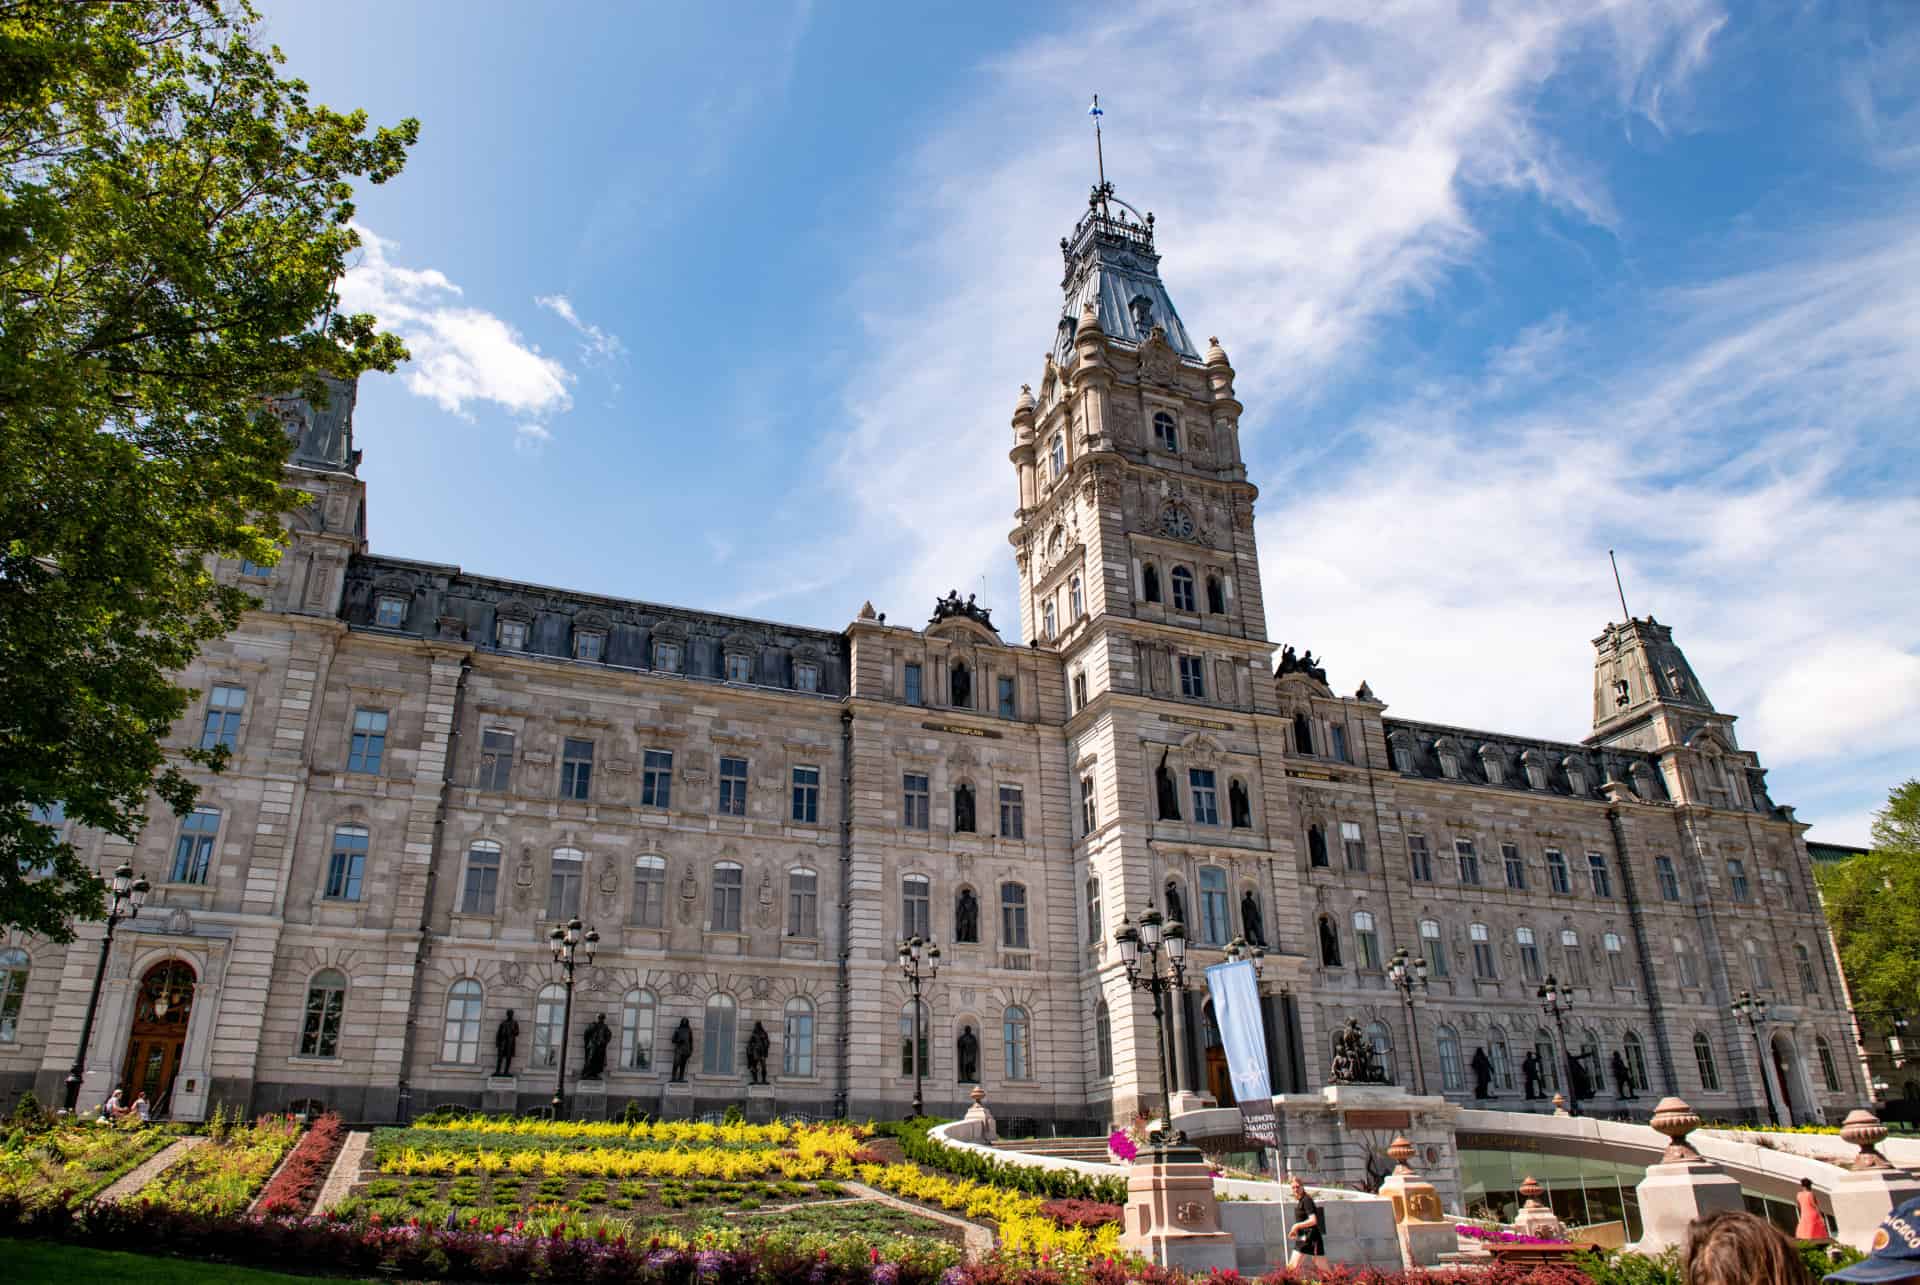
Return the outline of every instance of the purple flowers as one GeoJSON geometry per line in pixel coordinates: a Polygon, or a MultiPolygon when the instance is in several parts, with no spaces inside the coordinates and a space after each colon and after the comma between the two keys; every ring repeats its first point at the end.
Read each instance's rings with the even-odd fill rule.
{"type": "Polygon", "coordinates": [[[1497,1228],[1490,1228],[1470,1223],[1456,1224],[1456,1231],[1459,1235],[1495,1244],[1536,1245],[1564,1245],[1572,1243],[1565,1240],[1530,1236],[1497,1228]]]}
{"type": "Polygon", "coordinates": [[[1138,1149],[1136,1144],[1126,1131],[1119,1129],[1114,1129],[1108,1139],[1109,1151],[1123,1161],[1131,1162],[1137,1157],[1138,1149]]]}

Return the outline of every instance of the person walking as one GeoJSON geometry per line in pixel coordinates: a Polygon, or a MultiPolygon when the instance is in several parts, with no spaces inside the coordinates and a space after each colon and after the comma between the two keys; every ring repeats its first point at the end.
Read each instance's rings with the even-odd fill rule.
{"type": "Polygon", "coordinates": [[[1325,1242],[1323,1216],[1320,1208],[1298,1176],[1290,1178],[1290,1188],[1294,1203],[1295,1220],[1288,1230],[1293,1246],[1286,1266],[1291,1270],[1311,1265],[1323,1265],[1325,1260],[1325,1242]]]}
{"type": "Polygon", "coordinates": [[[1830,1230],[1821,1211],[1810,1179],[1803,1177],[1800,1181],[1800,1188],[1795,1197],[1798,1215],[1794,1236],[1801,1241],[1825,1241],[1831,1239],[1830,1230]]]}
{"type": "Polygon", "coordinates": [[[141,1125],[147,1125],[150,1121],[150,1105],[143,1089],[137,1095],[132,1105],[131,1110],[138,1118],[141,1125]]]}

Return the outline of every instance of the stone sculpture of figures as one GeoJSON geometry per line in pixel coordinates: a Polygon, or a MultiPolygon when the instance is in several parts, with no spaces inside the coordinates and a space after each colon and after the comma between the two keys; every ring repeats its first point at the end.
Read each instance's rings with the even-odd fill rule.
{"type": "Polygon", "coordinates": [[[1264,936],[1263,919],[1257,898],[1251,889],[1244,891],[1240,909],[1244,937],[1250,944],[1263,947],[1267,945],[1264,936]]]}
{"type": "Polygon", "coordinates": [[[1620,1052],[1616,1050],[1611,1057],[1610,1070],[1616,1086],[1616,1095],[1623,1100],[1633,1100],[1638,1097],[1633,1091],[1632,1077],[1627,1063],[1620,1052]]]}
{"type": "Polygon", "coordinates": [[[584,1050],[585,1054],[580,1079],[600,1079],[604,1075],[608,1047],[612,1039],[612,1032],[605,1019],[605,1014],[601,1012],[583,1032],[584,1050]]]}
{"type": "Polygon", "coordinates": [[[1478,1047],[1469,1064],[1474,1077],[1474,1094],[1476,1099],[1486,1099],[1490,1097],[1490,1085],[1493,1067],[1484,1047],[1478,1047]]]}
{"type": "Polygon", "coordinates": [[[978,1083],[978,1064],[979,1042],[970,1025],[966,1025],[957,1039],[956,1046],[958,1073],[958,1083],[978,1083]]]}
{"type": "Polygon", "coordinates": [[[1176,883],[1169,881],[1166,886],[1165,892],[1167,904],[1166,918],[1168,922],[1178,921],[1184,925],[1186,921],[1184,905],[1176,883]]]}
{"type": "Polygon", "coordinates": [[[767,1066],[770,1049],[770,1038],[763,1023],[757,1021],[746,1045],[746,1056],[750,1079],[750,1083],[760,1085],[768,1084],[767,1066]]]}
{"type": "Polygon", "coordinates": [[[962,889],[956,901],[954,916],[954,935],[957,942],[978,943],[978,900],[971,889],[962,889]]]}
{"type": "Polygon", "coordinates": [[[1531,1101],[1543,1096],[1541,1089],[1541,1069],[1537,1052],[1530,1051],[1523,1060],[1522,1069],[1525,1097],[1531,1101]]]}
{"type": "Polygon", "coordinates": [[[1179,821],[1180,815],[1176,791],[1168,765],[1168,751],[1163,751],[1163,756],[1156,770],[1156,783],[1159,819],[1179,821]]]}
{"type": "Polygon", "coordinates": [[[689,1018],[683,1017],[674,1031],[671,1040],[673,1055],[671,1078],[672,1082],[679,1083],[685,1082],[686,1070],[692,1054],[694,1041],[689,1018]]]}
{"type": "Polygon", "coordinates": [[[1240,780],[1234,778],[1229,785],[1230,825],[1235,828],[1247,828],[1251,827],[1250,804],[1247,788],[1240,780]]]}
{"type": "Polygon", "coordinates": [[[496,1061],[493,1075],[498,1076],[509,1076],[511,1062],[516,1052],[519,1029],[512,1010],[508,1010],[496,1029],[495,1042],[496,1061]]]}
{"type": "Polygon", "coordinates": [[[956,787],[954,793],[954,828],[957,833],[974,833],[976,828],[974,792],[970,786],[962,784],[956,787]]]}
{"type": "Polygon", "coordinates": [[[1381,1084],[1386,1082],[1384,1072],[1376,1060],[1375,1051],[1357,1019],[1349,1019],[1335,1039],[1335,1050],[1330,1069],[1330,1082],[1337,1084],[1381,1084]]]}

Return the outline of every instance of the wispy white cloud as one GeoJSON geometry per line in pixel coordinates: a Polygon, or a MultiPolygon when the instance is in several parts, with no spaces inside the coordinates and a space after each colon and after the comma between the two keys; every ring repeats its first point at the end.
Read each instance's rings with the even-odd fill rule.
{"type": "Polygon", "coordinates": [[[580,318],[568,296],[561,294],[535,296],[535,303],[558,316],[576,331],[581,337],[580,351],[583,362],[589,365],[618,360],[626,354],[626,347],[618,336],[580,318]]]}
{"type": "Polygon", "coordinates": [[[552,433],[548,428],[537,423],[521,423],[515,430],[514,448],[518,453],[537,454],[541,453],[552,439],[552,433]]]}
{"type": "Polygon", "coordinates": [[[459,303],[463,290],[437,269],[410,268],[392,261],[396,243],[356,224],[363,246],[360,261],[348,270],[336,287],[343,311],[373,313],[381,324],[404,337],[413,356],[403,375],[407,388],[454,413],[467,414],[471,404],[489,402],[517,413],[550,414],[569,409],[571,375],[564,365],[526,342],[510,323],[494,313],[459,303]]]}

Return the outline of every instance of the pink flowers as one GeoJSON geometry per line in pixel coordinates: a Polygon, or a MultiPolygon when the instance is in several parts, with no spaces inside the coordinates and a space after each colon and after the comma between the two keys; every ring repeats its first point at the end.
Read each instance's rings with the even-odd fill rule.
{"type": "Polygon", "coordinates": [[[1505,1230],[1501,1228],[1488,1228],[1477,1224],[1463,1223],[1456,1225],[1456,1231],[1459,1235],[1489,1243],[1525,1245],[1566,1245],[1568,1241],[1530,1236],[1505,1230]]]}
{"type": "Polygon", "coordinates": [[[1131,1162],[1137,1158],[1138,1146],[1125,1130],[1115,1129],[1110,1134],[1108,1140],[1109,1151],[1115,1156],[1124,1161],[1131,1162]]]}

